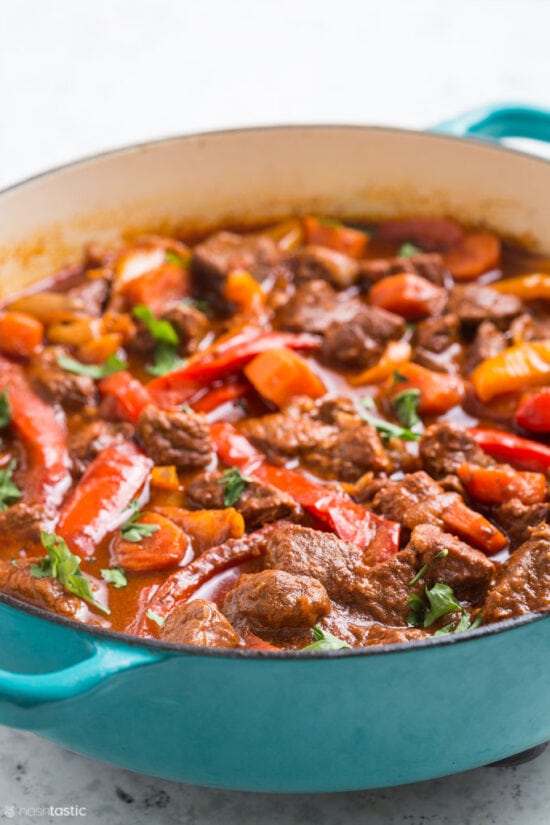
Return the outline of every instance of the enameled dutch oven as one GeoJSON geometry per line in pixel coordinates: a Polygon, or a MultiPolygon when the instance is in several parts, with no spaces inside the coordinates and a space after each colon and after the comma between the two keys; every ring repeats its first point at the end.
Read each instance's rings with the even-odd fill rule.
{"type": "MultiPolygon", "coordinates": [[[[479,766],[550,740],[550,616],[531,616],[454,637],[374,649],[308,654],[219,651],[132,640],[124,635],[89,629],[0,595],[0,722],[39,734],[77,752],[133,770],[170,779],[233,789],[299,792],[351,790],[413,782],[479,766]]],[[[448,214],[466,222],[483,223],[550,252],[550,163],[479,140],[375,127],[294,126],[232,131],[176,138],[121,150],[64,167],[14,187],[0,195],[1,292],[6,295],[78,256],[83,241],[112,236],[114,227],[173,229],[183,225],[278,218],[293,212],[314,212],[355,218],[415,214],[448,214]]],[[[550,140],[550,113],[519,107],[503,107],[467,115],[439,128],[458,135],[519,136],[550,140]]]]}

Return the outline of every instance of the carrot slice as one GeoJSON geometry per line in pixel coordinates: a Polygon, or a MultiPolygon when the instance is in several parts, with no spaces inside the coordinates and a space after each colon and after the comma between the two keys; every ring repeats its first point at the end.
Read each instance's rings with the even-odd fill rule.
{"type": "Polygon", "coordinates": [[[189,542],[184,532],[171,520],[160,514],[152,512],[145,512],[140,515],[137,523],[155,528],[155,531],[136,542],[126,540],[121,533],[117,533],[112,545],[112,554],[113,562],[126,570],[137,572],[160,570],[175,566],[184,560],[186,554],[190,552],[189,542]]]}
{"type": "Polygon", "coordinates": [[[356,259],[363,257],[370,237],[364,232],[335,222],[324,221],[309,215],[303,219],[307,245],[317,245],[326,247],[356,259]]]}
{"type": "Polygon", "coordinates": [[[499,239],[491,233],[475,233],[466,235],[462,241],[445,254],[444,261],[454,278],[459,281],[475,279],[484,273],[497,267],[500,263],[501,251],[501,244],[499,239]]]}
{"type": "Polygon", "coordinates": [[[505,465],[491,468],[473,466],[465,463],[457,468],[457,473],[469,494],[478,501],[485,504],[500,504],[516,497],[526,504],[536,504],[545,500],[547,489],[546,477],[541,473],[519,471],[505,465]]]}
{"type": "Polygon", "coordinates": [[[313,371],[306,360],[296,353],[287,349],[281,348],[266,351],[256,356],[244,369],[245,375],[260,395],[277,406],[282,407],[294,397],[299,396],[307,396],[311,398],[318,398],[326,394],[326,389],[322,381],[313,371]]]}
{"type": "Polygon", "coordinates": [[[442,414],[459,403],[464,393],[464,386],[462,381],[459,377],[452,375],[433,371],[412,362],[399,366],[399,372],[405,380],[396,384],[392,383],[390,393],[392,399],[405,390],[413,388],[420,391],[418,410],[420,414],[442,414]]]}
{"type": "Polygon", "coordinates": [[[434,284],[422,277],[412,273],[403,273],[386,277],[374,284],[369,293],[368,300],[373,305],[395,313],[411,321],[439,313],[442,309],[447,298],[445,289],[434,284]]]}
{"type": "Polygon", "coordinates": [[[44,332],[43,324],[37,319],[31,315],[23,312],[8,311],[0,316],[0,349],[7,354],[20,357],[30,357],[41,346],[44,332]]]}
{"type": "Polygon", "coordinates": [[[191,511],[171,506],[155,506],[153,510],[176,523],[190,539],[195,553],[198,554],[211,547],[222,544],[229,539],[241,538],[244,533],[244,521],[242,515],[231,506],[222,510],[203,510],[191,511]]]}
{"type": "Polygon", "coordinates": [[[489,555],[493,555],[506,547],[507,543],[506,537],[492,524],[483,516],[467,507],[458,495],[456,500],[442,513],[442,518],[448,529],[468,543],[489,555]]]}
{"type": "Polygon", "coordinates": [[[155,315],[161,313],[170,302],[182,298],[187,294],[189,287],[189,277],[188,270],[175,263],[165,263],[157,268],[136,277],[128,281],[120,286],[120,291],[131,305],[143,304],[149,307],[155,315]]]}

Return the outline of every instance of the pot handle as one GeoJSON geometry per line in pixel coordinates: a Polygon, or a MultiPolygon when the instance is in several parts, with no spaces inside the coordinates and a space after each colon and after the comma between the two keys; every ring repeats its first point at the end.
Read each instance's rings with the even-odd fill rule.
{"type": "Polygon", "coordinates": [[[440,123],[430,129],[430,131],[464,137],[470,136],[483,138],[491,140],[499,140],[503,138],[527,138],[550,143],[550,110],[526,105],[509,103],[483,107],[472,110],[440,123]]]}
{"type": "Polygon", "coordinates": [[[138,666],[152,664],[159,660],[159,656],[144,648],[112,643],[105,640],[91,641],[92,654],[75,664],[59,670],[38,674],[16,673],[0,669],[0,703],[4,703],[26,707],[61,701],[74,698],[91,690],[109,677],[138,666]]]}

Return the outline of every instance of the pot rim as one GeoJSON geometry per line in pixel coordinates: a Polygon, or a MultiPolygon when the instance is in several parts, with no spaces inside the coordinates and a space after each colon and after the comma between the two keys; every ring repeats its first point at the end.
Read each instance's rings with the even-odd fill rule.
{"type": "MultiPolygon", "coordinates": [[[[330,651],[306,651],[283,650],[279,652],[244,649],[209,648],[165,642],[159,639],[145,639],[118,631],[96,627],[59,615],[0,592],[0,603],[49,622],[82,632],[93,637],[169,653],[230,659],[254,659],[315,661],[323,659],[375,656],[409,652],[422,649],[460,644],[474,639],[506,633],[518,627],[548,618],[546,613],[532,613],[484,626],[463,633],[429,638],[418,641],[330,651]]],[[[518,156],[545,166],[550,165],[549,159],[476,136],[463,137],[436,132],[374,124],[340,123],[285,123],[206,130],[166,136],[156,139],[132,143],[82,156],[68,162],[51,167],[8,185],[0,190],[0,199],[38,181],[72,169],[99,161],[148,150],[167,144],[214,137],[219,138],[231,135],[293,131],[337,130],[392,133],[470,145],[511,156],[518,156]]]]}

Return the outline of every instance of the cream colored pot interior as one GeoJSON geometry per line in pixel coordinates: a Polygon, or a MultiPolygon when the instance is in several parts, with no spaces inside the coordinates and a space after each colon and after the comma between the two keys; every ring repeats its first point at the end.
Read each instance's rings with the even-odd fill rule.
{"type": "Polygon", "coordinates": [[[370,127],[276,127],[176,138],[100,156],[47,174],[6,191],[0,198],[0,297],[17,290],[79,258],[82,243],[147,229],[165,231],[210,226],[225,221],[244,223],[313,211],[356,218],[417,214],[445,214],[470,223],[482,223],[550,252],[550,163],[492,146],[429,134],[370,127]]]}

